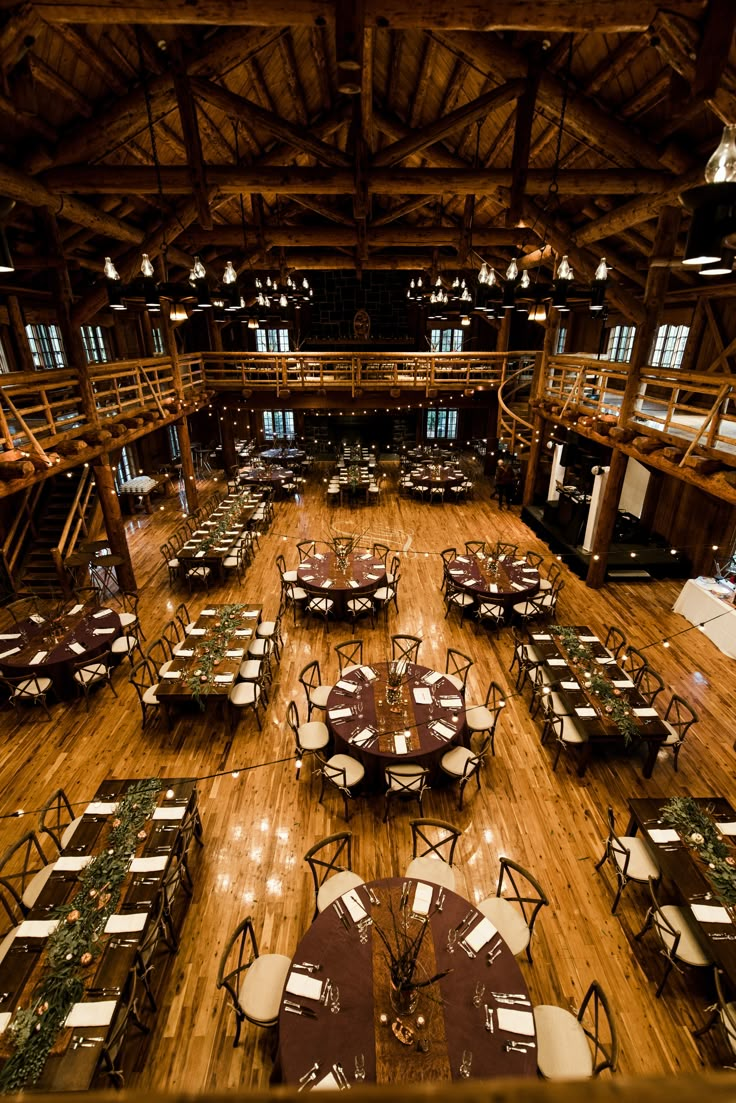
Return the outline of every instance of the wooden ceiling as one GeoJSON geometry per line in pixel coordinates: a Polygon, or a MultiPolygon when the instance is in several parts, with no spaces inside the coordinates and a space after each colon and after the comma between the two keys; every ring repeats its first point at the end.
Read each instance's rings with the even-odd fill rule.
{"type": "MultiPolygon", "coordinates": [[[[459,268],[487,260],[503,270],[514,253],[528,254],[526,264],[552,264],[551,251],[569,253],[577,277],[589,279],[601,254],[613,267],[610,299],[629,316],[638,316],[659,213],[685,186],[698,182],[724,122],[736,122],[735,3],[731,0],[475,0],[362,0],[156,0],[47,0],[19,5],[0,0],[0,194],[17,201],[6,221],[18,270],[4,285],[45,290],[52,256],[36,208],[56,214],[76,296],[75,319],[87,322],[106,301],[99,281],[104,255],[112,255],[124,280],[136,273],[142,250],[156,257],[165,241],[170,275],[182,276],[197,252],[218,276],[229,258],[237,268],[459,268]]],[[[675,290],[698,278],[674,267],[671,286],[675,290]]]]}

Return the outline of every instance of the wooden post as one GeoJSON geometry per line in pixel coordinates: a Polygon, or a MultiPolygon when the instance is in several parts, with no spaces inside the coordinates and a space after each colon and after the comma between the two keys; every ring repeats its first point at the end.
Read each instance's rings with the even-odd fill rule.
{"type": "MultiPolygon", "coordinates": [[[[197,485],[191,447],[191,442],[187,418],[184,416],[175,422],[180,453],[181,467],[187,505],[190,513],[194,512],[199,506],[197,485]]],[[[165,351],[171,363],[174,388],[180,403],[185,402],[175,334],[170,319],[170,306],[166,301],[162,301],[161,310],[161,330],[165,351]]]]}
{"type": "Polygon", "coordinates": [[[150,314],[148,310],[144,310],[138,315],[139,327],[139,335],[142,345],[142,354],[144,358],[151,358],[155,356],[155,350],[152,325],[150,314]]]}
{"type": "Polygon", "coordinates": [[[609,547],[614,531],[620,498],[628,461],[627,455],[614,447],[610,463],[610,467],[591,550],[591,557],[585,584],[591,588],[599,588],[604,585],[607,569],[609,547]]]}
{"type": "Polygon", "coordinates": [[[17,360],[17,371],[30,372],[35,371],[32,355],[25,328],[25,324],[21,307],[16,295],[8,295],[7,300],[8,318],[17,360]]]}
{"type": "MultiPolygon", "coordinates": [[[[619,418],[619,425],[625,426],[633,411],[639,390],[641,369],[649,362],[653,342],[659,322],[669,280],[669,267],[649,267],[644,295],[644,319],[637,325],[630,365],[619,418]]],[[[670,261],[674,255],[681,218],[681,207],[665,206],[660,210],[652,251],[652,259],[670,261]]]]}
{"type": "Polygon", "coordinates": [[[545,431],[545,419],[536,412],[533,417],[533,430],[529,456],[527,466],[522,501],[523,506],[531,505],[533,501],[536,479],[545,431]]]}
{"type": "Polygon", "coordinates": [[[239,466],[238,458],[235,446],[235,433],[234,429],[235,411],[223,402],[222,409],[222,415],[220,423],[221,429],[221,439],[223,454],[223,464],[227,475],[239,466]]]}
{"type": "Polygon", "coordinates": [[[114,478],[108,454],[103,452],[94,462],[92,468],[111,552],[123,561],[116,567],[117,577],[122,589],[130,591],[137,591],[137,585],[125,531],[125,526],[114,482],[114,478]]]}

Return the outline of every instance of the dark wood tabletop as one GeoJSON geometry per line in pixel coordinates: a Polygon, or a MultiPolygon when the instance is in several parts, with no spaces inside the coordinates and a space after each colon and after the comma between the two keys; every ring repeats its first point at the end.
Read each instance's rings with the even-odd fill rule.
{"type": "Polygon", "coordinates": [[[446,971],[446,976],[420,992],[415,1012],[398,1016],[391,1007],[385,950],[371,923],[376,922],[390,938],[394,919],[405,913],[411,933],[425,920],[412,914],[418,881],[379,880],[355,890],[359,904],[369,917],[361,939],[361,921],[355,922],[340,901],[348,920],[344,925],[333,905],[318,916],[298,946],[287,987],[295,975],[334,985],[339,988],[339,1012],[333,1015],[328,1004],[284,991],[279,1022],[280,1062],[284,1081],[294,1084],[318,1061],[319,1069],[314,1086],[337,1065],[354,1087],[356,1056],[364,1055],[366,1082],[392,1083],[457,1079],[464,1051],[472,1052],[471,1077],[535,1076],[536,1054],[533,1020],[530,1035],[512,1033],[501,1024],[507,1012],[532,1012],[527,986],[516,960],[497,933],[473,955],[464,948],[462,936],[482,921],[482,914],[458,894],[445,890],[441,912],[437,906],[439,888],[430,885],[429,928],[423,942],[418,973],[427,979],[446,971]],[[395,1037],[391,1024],[397,1020],[414,1033],[412,1044],[404,1045],[395,1037]],[[284,1000],[312,1009],[314,1017],[286,1011],[284,1000]],[[448,951],[448,931],[461,929],[453,952],[448,951]],[[403,883],[408,884],[408,907],[403,914],[400,907],[403,883]],[[505,1044],[511,1040],[531,1044],[522,1050],[505,1050],[505,1044]],[[486,1004],[492,1011],[493,1032],[486,1030],[486,1004]],[[478,1007],[473,1004],[477,984],[484,986],[478,1007]],[[428,1051],[420,1051],[416,1043],[421,1036],[428,1041],[428,1051]],[[311,973],[297,967],[304,962],[320,967],[311,973]],[[487,964],[489,950],[500,951],[491,965],[487,964]],[[426,1024],[417,1026],[417,1016],[423,1017],[426,1024]],[[504,1003],[503,996],[519,1002],[504,1003]]]}
{"type": "Polygon", "coordinates": [[[538,592],[540,580],[538,571],[530,566],[525,559],[514,560],[509,556],[479,556],[466,554],[451,561],[448,565],[448,572],[455,583],[472,595],[505,605],[509,605],[528,600],[538,592]]]}
{"type": "Polygon", "coordinates": [[[156,696],[164,703],[191,700],[196,696],[200,697],[227,698],[261,619],[263,606],[259,604],[238,604],[238,622],[227,641],[225,656],[218,663],[211,677],[202,682],[197,672],[201,669],[201,660],[217,635],[223,610],[232,607],[211,604],[206,606],[198,615],[187,635],[187,651],[191,650],[191,654],[175,656],[170,669],[160,680],[156,696]]]}
{"type": "Polygon", "coordinates": [[[431,487],[445,488],[446,489],[456,485],[464,480],[464,473],[460,469],[448,466],[431,464],[414,468],[410,473],[410,477],[415,485],[425,484],[431,487]]]}
{"type": "Polygon", "coordinates": [[[96,657],[109,649],[113,641],[121,635],[122,627],[118,613],[107,607],[98,608],[90,604],[73,603],[58,617],[50,618],[37,614],[3,631],[0,641],[0,669],[10,676],[37,674],[51,679],[57,692],[64,694],[75,689],[72,676],[75,662],[96,657]]]}
{"type": "Polygon", "coordinates": [[[258,502],[243,495],[233,495],[224,499],[212,513],[177,551],[177,558],[188,566],[193,564],[214,565],[221,566],[223,560],[230,554],[234,543],[241,535],[258,508],[258,502]],[[219,535],[218,539],[213,543],[213,536],[225,518],[229,519],[227,529],[219,535]]]}
{"type": "Polygon", "coordinates": [[[330,596],[337,591],[347,591],[349,596],[363,596],[372,592],[386,584],[386,568],[384,562],[368,552],[353,552],[348,555],[345,570],[338,568],[334,551],[316,552],[300,562],[297,569],[298,584],[308,591],[330,596]],[[324,586],[328,579],[332,585],[324,586]]]}
{"type": "MultiPolygon", "coordinates": [[[[146,822],[145,836],[136,852],[135,858],[163,858],[159,869],[129,874],[124,880],[116,915],[147,913],[147,920],[140,931],[127,931],[124,936],[103,933],[104,949],[89,968],[85,977],[82,1003],[103,1000],[121,1004],[126,981],[134,965],[137,947],[147,934],[148,921],[155,912],[161,886],[172,856],[176,849],[184,816],[196,807],[196,787],[192,781],[162,780],[157,807],[178,818],[153,818],[146,822]]],[[[33,1091],[81,1091],[89,1088],[101,1057],[105,1041],[115,1023],[114,1010],[107,1025],[62,1028],[33,1091]]],[[[27,1003],[45,968],[46,956],[46,937],[24,933],[22,926],[0,966],[0,1015],[10,1013],[27,1003]]],[[[103,848],[115,812],[102,812],[92,804],[86,810],[61,859],[93,857],[103,848]]],[[[56,909],[72,900],[80,889],[80,873],[67,869],[53,870],[26,922],[49,922],[56,909]]],[[[102,782],[93,801],[113,807],[124,797],[133,780],[111,780],[102,782]]],[[[0,1037],[0,1068],[11,1053],[10,1035],[5,1032],[0,1037]]]]}
{"type": "Polygon", "coordinates": [[[593,750],[604,745],[632,753],[645,744],[646,756],[643,771],[645,777],[651,777],[658,751],[669,732],[661,718],[646,702],[633,684],[629,675],[610,655],[596,634],[588,626],[574,626],[578,639],[589,647],[600,673],[610,681],[618,693],[631,707],[637,732],[629,747],[615,722],[602,711],[599,702],[583,690],[584,670],[567,657],[558,636],[543,630],[532,633],[531,640],[536,651],[543,656],[547,673],[555,691],[562,699],[568,713],[574,717],[576,726],[586,734],[588,742],[582,745],[577,774],[583,776],[593,750]]]}

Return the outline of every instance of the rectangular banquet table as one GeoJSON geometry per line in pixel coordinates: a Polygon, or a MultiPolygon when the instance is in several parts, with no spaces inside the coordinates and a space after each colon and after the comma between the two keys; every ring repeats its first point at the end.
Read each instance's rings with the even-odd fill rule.
{"type": "MultiPolygon", "coordinates": [[[[665,838],[656,833],[667,830],[668,824],[661,819],[662,810],[670,798],[636,798],[629,801],[631,817],[626,834],[635,834],[639,828],[656,857],[665,879],[678,898],[677,902],[685,907],[707,908],[697,914],[717,917],[724,921],[701,922],[696,913],[691,916],[705,952],[724,970],[732,983],[736,984],[736,927],[733,907],[727,909],[728,916],[706,911],[710,907],[722,906],[718,894],[710,878],[708,866],[699,856],[696,850],[681,838],[665,838]]],[[[714,823],[727,826],[722,836],[732,847],[732,855],[736,860],[736,843],[733,838],[736,827],[736,812],[725,798],[712,796],[695,798],[695,802],[701,809],[712,812],[714,823]]]]}
{"type": "Polygon", "coordinates": [[[231,714],[228,708],[228,695],[234,684],[250,643],[255,636],[257,627],[261,620],[263,606],[259,604],[240,604],[236,605],[209,605],[201,612],[189,631],[187,638],[192,654],[175,656],[169,670],[159,681],[157,693],[167,730],[170,726],[170,715],[173,707],[198,701],[204,710],[211,704],[222,707],[227,728],[231,731],[231,714]],[[228,610],[237,611],[237,623],[222,641],[226,648],[226,653],[213,670],[210,677],[198,673],[208,650],[221,635],[220,627],[223,615],[228,610]]]}
{"type": "MultiPolygon", "coordinates": [[[[123,1003],[127,979],[135,963],[137,950],[156,918],[162,884],[181,837],[183,824],[196,814],[197,794],[193,780],[161,780],[155,813],[144,825],[145,837],[140,842],[134,858],[161,858],[159,869],[126,874],[115,914],[119,925],[140,925],[140,917],[146,916],[140,929],[101,934],[102,951],[82,975],[84,990],[77,1006],[98,1001],[113,1004],[105,1024],[62,1027],[33,1090],[48,1092],[87,1090],[91,1085],[107,1039],[114,1029],[117,1010],[123,1003]]],[[[47,968],[46,935],[24,933],[22,925],[0,967],[0,1070],[12,1053],[11,1037],[7,1030],[9,1019],[18,1007],[32,1006],[32,993],[47,968]]],[[[83,856],[95,857],[105,849],[116,806],[134,781],[113,779],[103,781],[58,861],[68,865],[83,856]]],[[[81,871],[54,869],[25,922],[49,923],[56,909],[71,902],[80,890],[81,871]]]]}
{"type": "Polygon", "coordinates": [[[224,576],[224,561],[232,552],[233,546],[240,537],[258,508],[258,501],[241,495],[224,499],[213,513],[201,523],[200,527],[177,552],[183,577],[192,566],[208,566],[221,580],[224,576]]]}
{"type": "MultiPolygon", "coordinates": [[[[587,735],[587,740],[582,746],[577,774],[583,777],[594,748],[606,746],[628,750],[624,737],[613,719],[607,717],[597,700],[580,686],[581,670],[569,662],[560,638],[551,632],[533,632],[531,637],[535,650],[542,655],[550,682],[565,704],[565,709],[575,720],[576,726],[587,735]],[[587,715],[592,708],[593,715],[587,715]]],[[[646,755],[643,771],[644,777],[651,777],[658,752],[668,733],[667,728],[654,709],[650,707],[632,683],[628,673],[615,663],[598,637],[586,626],[574,626],[578,639],[589,647],[594,657],[597,669],[613,683],[620,682],[618,695],[630,705],[638,735],[632,746],[646,745],[646,755]]]]}
{"type": "MultiPolygon", "coordinates": [[[[695,625],[703,624],[702,631],[723,653],[732,658],[736,658],[736,608],[712,590],[720,586],[715,580],[699,578],[687,580],[674,605],[674,610],[695,625]]],[[[723,593],[733,593],[732,588],[727,585],[721,589],[723,593]]]]}

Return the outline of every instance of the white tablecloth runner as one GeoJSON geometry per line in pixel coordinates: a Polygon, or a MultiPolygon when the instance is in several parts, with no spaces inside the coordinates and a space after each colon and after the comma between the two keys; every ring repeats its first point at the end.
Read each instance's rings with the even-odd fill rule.
{"type": "Polygon", "coordinates": [[[736,609],[711,592],[699,579],[690,579],[685,584],[674,606],[674,611],[680,614],[693,624],[700,624],[707,621],[702,631],[722,652],[732,658],[736,658],[736,609]]]}

